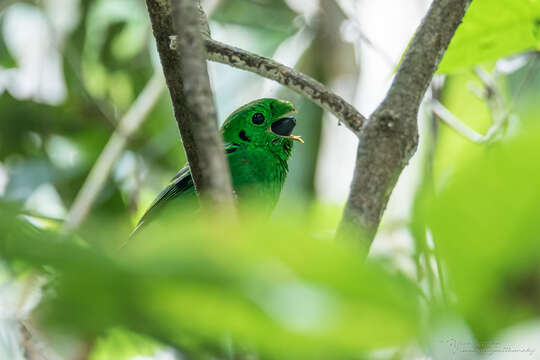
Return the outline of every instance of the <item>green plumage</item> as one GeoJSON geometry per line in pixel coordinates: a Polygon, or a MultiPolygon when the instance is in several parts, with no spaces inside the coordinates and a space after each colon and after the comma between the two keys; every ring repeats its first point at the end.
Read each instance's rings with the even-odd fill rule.
{"type": "MultiPolygon", "coordinates": [[[[224,140],[226,157],[228,161],[234,190],[240,205],[255,200],[259,202],[261,209],[269,215],[277,203],[284,182],[288,171],[287,163],[291,155],[294,140],[302,142],[300,138],[291,134],[295,121],[289,114],[295,112],[293,105],[289,102],[275,99],[259,99],[239,108],[228,117],[223,124],[221,130],[224,140]]],[[[158,196],[140,220],[137,229],[150,221],[164,208],[172,204],[180,206],[190,204],[196,195],[189,167],[186,166],[173,178],[169,184],[158,196]]]]}

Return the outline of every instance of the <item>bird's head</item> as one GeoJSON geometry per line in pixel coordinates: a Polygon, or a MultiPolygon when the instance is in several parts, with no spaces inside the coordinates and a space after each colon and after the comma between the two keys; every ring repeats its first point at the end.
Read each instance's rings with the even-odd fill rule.
{"type": "Polygon", "coordinates": [[[248,146],[264,147],[275,152],[290,152],[293,141],[303,142],[302,138],[291,134],[296,124],[296,119],[290,115],[296,112],[292,103],[281,100],[269,98],[263,98],[249,103],[236,110],[225,121],[222,126],[222,131],[225,142],[230,143],[244,144],[248,146]]]}

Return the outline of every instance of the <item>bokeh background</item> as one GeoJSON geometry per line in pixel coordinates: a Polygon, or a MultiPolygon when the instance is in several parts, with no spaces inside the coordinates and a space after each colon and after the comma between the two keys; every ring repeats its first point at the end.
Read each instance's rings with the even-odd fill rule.
{"type": "MultiPolygon", "coordinates": [[[[426,96],[419,118],[421,145],[394,190],[369,256],[413,282],[430,295],[468,298],[438,331],[452,333],[445,338],[461,350],[476,339],[490,339],[508,326],[538,318],[540,279],[537,263],[538,181],[538,120],[540,112],[540,65],[538,49],[540,45],[540,7],[534,0],[474,0],[462,34],[458,33],[426,96]],[[437,237],[453,282],[453,291],[445,291],[435,244],[437,237]],[[449,120],[474,130],[472,141],[445,123],[449,120]],[[485,298],[499,298],[508,292],[519,297],[487,305],[485,298]],[[476,293],[468,287],[474,281],[487,286],[486,292],[476,293]],[[448,202],[430,203],[433,192],[448,202]],[[506,315],[508,306],[516,310],[514,316],[506,315]],[[484,307],[490,320],[478,315],[484,307]],[[493,271],[478,271],[482,264],[493,271]],[[455,337],[463,339],[459,348],[455,337]]],[[[0,5],[0,197],[7,202],[15,202],[32,223],[55,230],[75,211],[73,204],[111,137],[119,132],[117,126],[153,77],[159,78],[161,71],[144,0],[53,0],[31,1],[1,0],[0,5]]],[[[272,58],[316,78],[357,107],[362,114],[369,115],[385,95],[404,50],[431,2],[423,0],[203,0],[214,39],[272,58]]],[[[302,135],[306,143],[297,145],[290,166],[290,173],[274,216],[307,214],[316,227],[304,230],[324,239],[331,238],[341,216],[354,168],[357,139],[335,118],[301,96],[267,79],[220,64],[208,63],[220,122],[239,106],[259,97],[276,97],[292,101],[298,109],[296,134],[302,135]]],[[[160,80],[152,100],[146,104],[149,111],[125,143],[89,213],[75,227],[80,239],[94,238],[98,248],[112,249],[110,238],[125,239],[151,201],[186,162],[168,94],[160,80]]],[[[27,313],[36,303],[12,310],[22,288],[10,265],[2,261],[2,294],[4,332],[8,335],[14,312],[27,313]]],[[[540,340],[538,325],[529,327],[508,344],[523,348],[535,345],[536,353],[493,351],[491,357],[518,356],[540,358],[540,340]]],[[[377,353],[383,358],[417,358],[440,353],[432,343],[431,350],[395,351],[377,353]]],[[[90,353],[96,359],[113,358],[100,348],[90,353]]],[[[21,349],[14,345],[11,359],[18,359],[21,349]]],[[[453,355],[466,359],[467,352],[454,351],[453,355]]],[[[129,342],[117,333],[116,342],[129,342]]]]}

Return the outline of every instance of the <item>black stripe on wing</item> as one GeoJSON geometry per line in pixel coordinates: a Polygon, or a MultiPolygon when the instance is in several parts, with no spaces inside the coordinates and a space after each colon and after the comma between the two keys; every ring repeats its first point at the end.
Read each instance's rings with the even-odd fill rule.
{"type": "MultiPolygon", "coordinates": [[[[171,180],[168,185],[156,198],[141,218],[130,236],[130,237],[144,224],[149,222],[159,211],[164,206],[171,200],[179,196],[189,190],[194,190],[194,185],[189,166],[186,166],[178,172],[171,180]]],[[[225,144],[225,150],[226,156],[236,151],[240,145],[233,143],[225,144]]]]}
{"type": "Polygon", "coordinates": [[[136,232],[143,224],[149,222],[169,200],[171,200],[191,189],[195,187],[194,186],[190,171],[189,166],[186,166],[177,173],[171,180],[168,185],[156,198],[141,218],[132,234],[136,232]]]}

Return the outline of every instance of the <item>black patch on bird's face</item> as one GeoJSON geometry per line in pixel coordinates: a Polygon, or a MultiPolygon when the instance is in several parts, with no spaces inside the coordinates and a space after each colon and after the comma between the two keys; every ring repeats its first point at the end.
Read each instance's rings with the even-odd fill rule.
{"type": "Polygon", "coordinates": [[[240,138],[241,139],[248,142],[252,141],[247,137],[247,136],[244,130],[240,131],[238,135],[240,138]]]}

